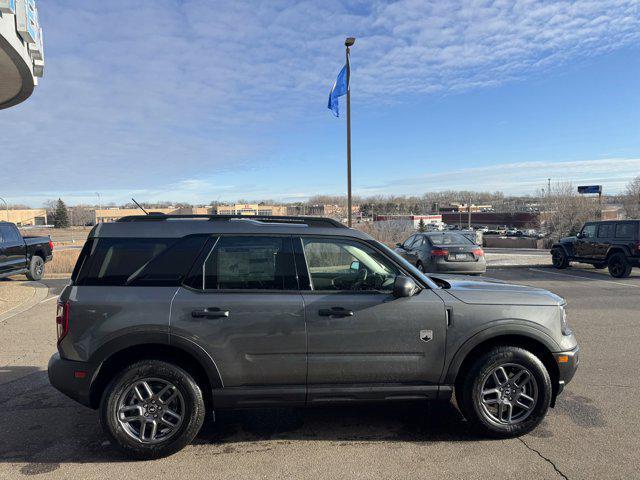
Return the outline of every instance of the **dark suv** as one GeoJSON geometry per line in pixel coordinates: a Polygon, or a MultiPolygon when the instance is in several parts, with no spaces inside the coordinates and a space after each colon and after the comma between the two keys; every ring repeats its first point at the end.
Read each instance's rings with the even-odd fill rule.
{"type": "Polygon", "coordinates": [[[449,400],[454,392],[462,413],[486,434],[507,438],[534,430],[576,370],[579,348],[566,320],[564,299],[544,290],[495,282],[430,278],[371,237],[329,219],[290,217],[161,216],[149,215],[96,226],[89,235],[68,285],[60,296],[57,315],[58,351],[48,363],[51,384],[80,403],[100,410],[101,423],[112,444],[136,457],[151,458],[172,454],[190,442],[202,426],[206,413],[215,409],[286,405],[320,405],[372,401],[449,400]]]}
{"type": "Polygon", "coordinates": [[[626,220],[622,221],[586,222],[578,236],[563,238],[551,248],[553,267],[560,269],[567,268],[572,261],[591,264],[598,269],[608,267],[609,273],[616,278],[624,278],[629,276],[633,267],[640,267],[640,220],[626,220]]]}

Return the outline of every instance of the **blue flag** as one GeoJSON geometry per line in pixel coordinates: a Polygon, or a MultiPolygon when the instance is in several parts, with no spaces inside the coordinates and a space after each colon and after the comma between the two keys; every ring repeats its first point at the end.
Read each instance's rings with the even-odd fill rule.
{"type": "Polygon", "coordinates": [[[328,108],[333,111],[334,115],[339,118],[339,97],[346,95],[348,87],[347,78],[347,66],[345,65],[339,73],[330,93],[328,103],[328,108]]]}

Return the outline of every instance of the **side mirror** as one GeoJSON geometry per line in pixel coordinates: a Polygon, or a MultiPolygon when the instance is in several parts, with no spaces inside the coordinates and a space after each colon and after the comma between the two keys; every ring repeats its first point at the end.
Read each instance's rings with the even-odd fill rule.
{"type": "Polygon", "coordinates": [[[353,271],[359,271],[360,267],[360,262],[356,260],[351,263],[350,268],[353,271]]]}
{"type": "Polygon", "coordinates": [[[396,247],[401,248],[403,248],[403,245],[400,243],[396,243],[396,247]]]}
{"type": "Polygon", "coordinates": [[[578,234],[577,232],[576,238],[580,239],[583,238],[583,234],[584,233],[580,232],[578,234]]]}
{"type": "Polygon", "coordinates": [[[395,278],[393,290],[393,295],[398,298],[405,297],[409,297],[413,295],[416,289],[416,285],[414,281],[408,277],[401,275],[399,275],[395,278]]]}

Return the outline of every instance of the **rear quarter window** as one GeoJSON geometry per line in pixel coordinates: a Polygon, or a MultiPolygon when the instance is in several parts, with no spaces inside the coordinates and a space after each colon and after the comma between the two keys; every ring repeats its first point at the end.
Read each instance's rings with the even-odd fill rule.
{"type": "Polygon", "coordinates": [[[637,223],[626,222],[628,223],[620,223],[616,225],[615,238],[624,239],[634,239],[636,235],[637,227],[637,223]]]}
{"type": "Polygon", "coordinates": [[[86,245],[76,267],[74,283],[78,285],[109,286],[167,286],[180,285],[184,277],[197,257],[207,238],[206,236],[193,236],[182,238],[104,238],[94,239],[90,245],[86,245]]]}

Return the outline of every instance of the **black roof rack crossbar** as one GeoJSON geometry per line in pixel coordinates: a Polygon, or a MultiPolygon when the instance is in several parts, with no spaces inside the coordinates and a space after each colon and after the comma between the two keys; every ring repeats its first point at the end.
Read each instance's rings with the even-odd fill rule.
{"type": "Polygon", "coordinates": [[[211,221],[245,220],[265,223],[306,225],[310,227],[339,228],[348,228],[347,226],[334,219],[322,217],[292,216],[276,216],[254,215],[200,215],[196,214],[192,215],[167,214],[151,212],[147,215],[138,215],[122,217],[116,222],[136,222],[163,221],[173,219],[205,219],[211,221]]]}

